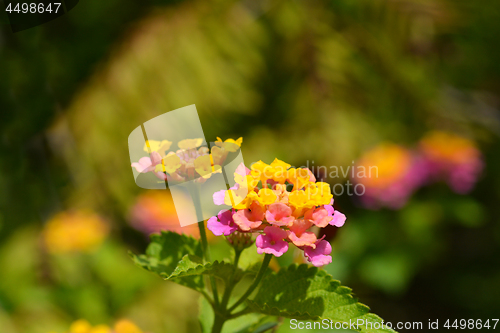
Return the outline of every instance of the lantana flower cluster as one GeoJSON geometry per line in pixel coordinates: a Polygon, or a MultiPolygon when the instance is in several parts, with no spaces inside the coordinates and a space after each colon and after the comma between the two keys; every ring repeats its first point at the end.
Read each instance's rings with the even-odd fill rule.
{"type": "Polygon", "coordinates": [[[240,148],[242,141],[242,137],[236,140],[230,139],[222,141],[219,137],[210,151],[208,147],[202,145],[204,140],[200,138],[180,140],[178,143],[179,150],[166,152],[170,149],[172,142],[167,140],[160,141],[150,140],[146,140],[143,150],[150,155],[143,157],[130,165],[141,173],[153,172],[156,177],[163,181],[176,182],[181,182],[193,180],[197,182],[202,183],[209,179],[213,173],[221,172],[221,166],[230,152],[235,152],[240,148]]]}
{"type": "Polygon", "coordinates": [[[323,238],[319,238],[310,230],[314,227],[323,228],[329,225],[341,227],[346,220],[346,216],[333,208],[333,197],[331,193],[329,184],[322,182],[317,182],[311,171],[305,168],[291,168],[291,165],[276,159],[270,165],[261,161],[254,163],[250,170],[242,164],[237,168],[234,177],[236,185],[228,190],[219,191],[214,194],[214,203],[218,205],[225,204],[233,208],[221,210],[218,215],[210,218],[207,223],[207,228],[218,236],[224,235],[238,238],[238,234],[257,234],[256,241],[257,253],[262,254],[266,253],[279,257],[289,250],[290,243],[302,250],[307,260],[317,267],[331,263],[332,259],[330,255],[332,251],[330,243],[323,238]]]}

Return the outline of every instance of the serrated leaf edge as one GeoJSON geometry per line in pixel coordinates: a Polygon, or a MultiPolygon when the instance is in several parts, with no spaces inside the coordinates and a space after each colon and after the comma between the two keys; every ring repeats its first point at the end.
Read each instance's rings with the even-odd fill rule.
{"type": "MultiPolygon", "coordinates": [[[[353,317],[352,320],[368,315],[370,315],[382,322],[382,318],[375,314],[370,312],[370,308],[366,305],[359,302],[357,297],[354,296],[351,288],[342,285],[340,281],[335,279],[329,274],[324,271],[306,264],[293,264],[283,268],[275,274],[279,275],[283,270],[283,274],[291,269],[296,270],[300,269],[315,270],[319,273],[322,273],[329,283],[334,282],[339,284],[335,288],[341,288],[344,292],[340,294],[349,297],[355,302],[348,305],[350,305],[355,304],[364,308],[368,311],[360,316],[353,317]]],[[[295,312],[290,312],[284,311],[277,307],[272,307],[266,304],[260,305],[252,300],[246,300],[247,304],[254,308],[261,309],[264,311],[269,310],[273,314],[279,316],[285,316],[300,319],[322,320],[324,319],[331,320],[335,322],[346,322],[344,321],[318,316],[312,316],[308,311],[302,312],[297,311],[295,312]]],[[[389,328],[385,328],[384,331],[397,333],[397,332],[389,328]]],[[[341,305],[336,308],[339,308],[347,305],[341,305]]]]}
{"type": "MultiPolygon", "coordinates": [[[[175,271],[171,274],[168,277],[166,273],[163,273],[159,274],[166,280],[169,280],[175,278],[180,278],[186,276],[190,276],[194,274],[187,274],[185,273],[191,272],[197,270],[201,267],[205,269],[204,270],[201,274],[202,274],[217,265],[222,265],[224,266],[229,265],[232,269],[232,265],[224,261],[220,261],[216,260],[212,263],[199,264],[194,267],[175,273],[175,271]],[[181,274],[185,274],[186,275],[181,275],[181,274]]],[[[214,277],[216,277],[224,281],[224,279],[222,279],[218,276],[214,275],[214,277]]],[[[185,255],[183,258],[184,259],[185,255]]],[[[183,260],[179,261],[180,262],[183,260]]]]}

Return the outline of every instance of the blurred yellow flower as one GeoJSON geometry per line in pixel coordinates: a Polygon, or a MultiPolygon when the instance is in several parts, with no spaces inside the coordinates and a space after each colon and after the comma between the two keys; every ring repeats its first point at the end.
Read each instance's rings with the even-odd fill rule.
{"type": "Polygon", "coordinates": [[[122,319],[116,322],[113,329],[106,325],[101,324],[93,327],[88,321],[83,319],[79,319],[71,324],[68,332],[66,333],[144,333],[141,329],[132,322],[126,319],[122,319]]]}
{"type": "Polygon", "coordinates": [[[114,333],[111,329],[111,328],[106,325],[98,325],[94,327],[87,321],[83,319],[81,319],[72,323],[69,329],[68,333],[114,333]]]}
{"type": "Polygon", "coordinates": [[[105,239],[109,232],[109,226],[101,217],[96,214],[86,211],[69,211],[59,213],[49,220],[42,233],[44,243],[47,249],[51,253],[84,252],[90,252],[98,247],[105,239]]]}
{"type": "Polygon", "coordinates": [[[81,319],[72,323],[69,330],[69,333],[85,333],[89,332],[92,328],[90,323],[88,321],[81,319]]]}
{"type": "Polygon", "coordinates": [[[143,331],[132,322],[126,319],[123,319],[115,323],[114,329],[114,333],[143,333],[143,331]]]}

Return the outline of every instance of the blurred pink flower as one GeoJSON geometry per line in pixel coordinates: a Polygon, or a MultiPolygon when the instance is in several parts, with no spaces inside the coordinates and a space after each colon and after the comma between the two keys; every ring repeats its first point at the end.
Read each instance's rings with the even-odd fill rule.
{"type": "MultiPolygon", "coordinates": [[[[364,192],[360,199],[364,206],[371,209],[376,209],[384,206],[393,209],[398,209],[405,205],[413,193],[423,184],[427,177],[427,168],[421,157],[410,150],[395,144],[387,143],[382,144],[367,152],[357,161],[355,169],[353,181],[357,184],[363,185],[364,192]]],[[[333,214],[337,224],[342,222],[342,216],[338,215],[337,219],[333,214]]]]}
{"type": "Polygon", "coordinates": [[[445,180],[455,193],[465,194],[472,190],[484,166],[481,153],[476,146],[471,140],[461,137],[455,134],[446,132],[435,131],[427,134],[420,142],[419,147],[429,171],[429,176],[430,180],[445,180]]]}

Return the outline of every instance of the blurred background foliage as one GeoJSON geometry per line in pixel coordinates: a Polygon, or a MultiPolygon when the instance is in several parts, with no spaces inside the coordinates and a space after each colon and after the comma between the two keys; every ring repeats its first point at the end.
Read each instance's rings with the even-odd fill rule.
{"type": "MultiPolygon", "coordinates": [[[[153,0],[137,2],[109,1],[82,1],[67,15],[41,26],[12,35],[7,25],[0,27],[0,186],[0,326],[5,333],[64,332],[72,321],[82,317],[94,324],[111,324],[116,318],[129,317],[148,332],[197,332],[197,297],[188,290],[162,281],[132,265],[126,251],[142,252],[148,239],[130,226],[131,210],[142,191],[135,185],[130,169],[126,137],[138,125],[162,113],[196,103],[207,140],[244,137],[242,149],[247,165],[260,159],[269,164],[276,156],[294,165],[350,166],[365,151],[384,141],[412,147],[431,129],[451,131],[475,141],[484,156],[485,168],[473,192],[459,196],[443,183],[423,187],[400,209],[365,210],[355,198],[345,195],[336,197],[336,207],[349,217],[343,229],[329,231],[328,238],[333,241],[333,263],[326,268],[333,276],[354,289],[358,296],[387,321],[424,321],[430,319],[495,318],[500,310],[500,227],[499,220],[500,178],[499,174],[500,94],[500,2],[493,0],[475,2],[462,0],[306,1],[173,1],[153,0]],[[42,240],[44,227],[60,210],[92,210],[105,217],[110,229],[107,239],[90,253],[48,253],[42,240]]],[[[316,174],[332,185],[347,180],[316,174]]],[[[283,265],[297,259],[286,257],[280,261],[283,265]]]]}

